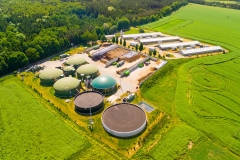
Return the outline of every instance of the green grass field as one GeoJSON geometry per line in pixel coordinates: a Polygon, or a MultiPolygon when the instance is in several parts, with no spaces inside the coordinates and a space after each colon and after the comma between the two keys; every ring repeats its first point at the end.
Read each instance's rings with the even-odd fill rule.
{"type": "Polygon", "coordinates": [[[86,159],[103,158],[108,158],[113,159],[114,157],[103,150],[101,146],[96,145],[84,135],[79,133],[72,128],[72,126],[67,124],[56,112],[52,112],[50,108],[46,108],[47,105],[44,105],[43,102],[39,96],[24,84],[16,77],[6,77],[1,79],[0,84],[0,137],[0,159],[62,159],[86,157],[86,159]],[[85,153],[87,150],[92,150],[92,153],[85,153]]]}
{"type": "MultiPolygon", "coordinates": [[[[169,119],[178,119],[200,132],[201,132],[208,143],[198,140],[191,150],[183,154],[179,152],[178,156],[182,155],[185,159],[238,159],[240,155],[240,135],[238,134],[240,129],[240,97],[238,93],[240,92],[240,71],[239,73],[240,59],[239,55],[240,47],[240,11],[236,10],[213,7],[199,5],[193,4],[189,4],[171,15],[153,23],[147,24],[141,27],[149,30],[158,31],[172,35],[176,35],[208,43],[222,46],[230,52],[222,55],[201,57],[182,64],[177,65],[179,60],[171,62],[167,65],[174,66],[174,69],[168,66],[165,78],[159,78],[160,73],[155,75],[140,88],[144,91],[141,95],[161,110],[169,114],[172,117],[169,119]],[[210,147],[219,149],[209,150],[210,147]],[[156,85],[152,85],[154,79],[156,85]]],[[[163,154],[167,152],[171,153],[171,150],[176,150],[174,145],[163,153],[153,154],[152,151],[146,152],[147,155],[153,155],[154,159],[160,158],[163,154]]],[[[151,150],[162,148],[158,145],[166,145],[164,139],[159,141],[151,150]]],[[[172,129],[163,135],[170,138],[172,129]]],[[[137,154],[141,155],[141,150],[137,154]]],[[[160,149],[158,152],[162,152],[160,149]]]]}

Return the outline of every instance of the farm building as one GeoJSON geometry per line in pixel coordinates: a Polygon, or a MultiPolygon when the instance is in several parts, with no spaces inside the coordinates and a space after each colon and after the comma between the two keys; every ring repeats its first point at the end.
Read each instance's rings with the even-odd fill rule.
{"type": "Polygon", "coordinates": [[[69,65],[73,66],[76,70],[79,66],[80,66],[86,63],[86,60],[80,56],[76,56],[68,58],[68,60],[66,60],[66,64],[69,65]]]}
{"type": "Polygon", "coordinates": [[[152,37],[153,38],[162,36],[163,35],[159,32],[154,32],[150,33],[144,33],[134,34],[130,34],[122,35],[122,38],[125,39],[136,39],[148,37],[152,37]]]}
{"type": "Polygon", "coordinates": [[[153,52],[154,51],[157,49],[154,47],[149,47],[149,51],[153,52]]]}
{"type": "Polygon", "coordinates": [[[67,66],[63,68],[63,71],[65,76],[70,76],[68,75],[74,76],[75,74],[75,68],[72,66],[67,66]]]}
{"type": "Polygon", "coordinates": [[[102,93],[95,91],[87,91],[85,92],[80,93],[74,98],[75,110],[75,111],[81,114],[90,114],[90,109],[92,114],[93,112],[93,114],[103,109],[104,103],[104,97],[102,93]]]}
{"type": "Polygon", "coordinates": [[[217,52],[221,52],[224,50],[219,46],[212,46],[210,47],[200,48],[194,49],[184,50],[180,50],[182,51],[178,52],[184,56],[192,55],[201,54],[210,53],[217,52]]]}
{"type": "Polygon", "coordinates": [[[115,35],[105,35],[105,36],[107,40],[112,40],[113,37],[115,37],[115,35]]]}
{"type": "Polygon", "coordinates": [[[63,78],[55,82],[53,86],[54,88],[55,93],[54,91],[55,96],[60,97],[71,97],[77,94],[79,89],[80,89],[80,84],[78,79],[71,77],[66,77],[64,78],[63,78]]]}
{"type": "Polygon", "coordinates": [[[134,47],[139,44],[139,42],[131,41],[130,44],[130,46],[134,46],[134,47]]]}
{"type": "Polygon", "coordinates": [[[81,66],[77,69],[77,77],[80,79],[86,79],[88,75],[90,78],[91,79],[93,79],[97,77],[98,75],[98,68],[94,65],[90,64],[86,64],[81,66]]]}
{"type": "Polygon", "coordinates": [[[178,41],[181,39],[177,36],[173,36],[169,37],[161,37],[157,38],[145,39],[140,39],[139,41],[144,44],[154,43],[158,43],[161,42],[159,43],[168,42],[174,41],[178,41]]]}
{"type": "Polygon", "coordinates": [[[101,49],[97,51],[92,54],[92,57],[97,59],[102,57],[103,55],[109,51],[110,51],[114,49],[119,47],[118,46],[114,44],[112,45],[111,45],[102,49],[101,49]]]}
{"type": "Polygon", "coordinates": [[[102,124],[104,129],[110,134],[114,136],[121,137],[131,137],[136,135],[142,132],[145,128],[147,124],[147,120],[145,112],[139,107],[136,105],[128,103],[120,103],[112,106],[111,106],[104,111],[102,115],[102,124]]]}
{"type": "Polygon", "coordinates": [[[57,79],[59,79],[62,75],[63,77],[63,71],[61,69],[53,68],[48,68],[50,69],[45,69],[42,71],[41,72],[39,76],[40,80],[40,84],[45,86],[49,86],[54,84],[57,79]]]}
{"type": "Polygon", "coordinates": [[[110,95],[116,91],[117,89],[117,84],[115,79],[109,76],[100,76],[96,78],[91,82],[91,84],[93,88],[93,90],[99,91],[100,92],[104,94],[105,95],[110,95]]]}
{"type": "Polygon", "coordinates": [[[159,44],[159,48],[163,50],[168,49],[176,48],[185,47],[189,47],[193,46],[200,45],[200,42],[198,41],[192,41],[190,42],[186,42],[172,43],[163,44],[159,44]]]}

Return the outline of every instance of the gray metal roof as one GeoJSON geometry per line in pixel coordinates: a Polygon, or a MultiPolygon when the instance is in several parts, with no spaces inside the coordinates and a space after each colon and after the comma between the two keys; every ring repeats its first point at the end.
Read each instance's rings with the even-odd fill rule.
{"type": "Polygon", "coordinates": [[[132,34],[125,34],[121,37],[126,38],[135,38],[140,37],[141,39],[141,37],[156,36],[162,36],[162,33],[158,32],[149,32],[151,33],[146,33],[132,34]]]}
{"type": "Polygon", "coordinates": [[[198,41],[189,41],[191,42],[186,42],[172,43],[159,44],[159,47],[162,49],[168,49],[174,47],[179,47],[183,46],[183,47],[195,45],[199,45],[201,43],[198,41]]]}
{"type": "Polygon", "coordinates": [[[205,53],[216,52],[224,50],[219,46],[212,46],[210,47],[201,48],[193,49],[185,50],[181,50],[179,53],[185,56],[188,55],[203,54],[205,53]]]}
{"type": "Polygon", "coordinates": [[[161,42],[174,41],[175,40],[176,41],[180,40],[180,37],[176,36],[172,36],[168,37],[161,37],[157,38],[145,39],[140,39],[139,41],[142,43],[146,43],[157,42],[161,42]]]}

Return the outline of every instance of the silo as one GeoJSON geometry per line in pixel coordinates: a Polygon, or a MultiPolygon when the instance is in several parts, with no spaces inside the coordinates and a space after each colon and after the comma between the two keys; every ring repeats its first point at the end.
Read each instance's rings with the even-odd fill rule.
{"type": "Polygon", "coordinates": [[[141,108],[136,105],[128,103],[121,103],[108,107],[110,108],[105,109],[105,110],[102,115],[102,124],[104,129],[110,134],[114,136],[127,138],[125,137],[131,137],[139,134],[146,128],[147,122],[147,118],[145,113],[141,108]]]}
{"type": "Polygon", "coordinates": [[[98,75],[98,68],[94,65],[90,64],[86,64],[81,66],[77,69],[77,75],[78,79],[82,79],[84,80],[87,78],[85,77],[90,77],[90,79],[93,79],[97,77],[98,75]]]}
{"type": "Polygon", "coordinates": [[[80,66],[86,63],[86,60],[82,57],[78,55],[73,57],[68,58],[68,60],[66,60],[66,64],[72,66],[76,69],[80,66]]]}
{"type": "Polygon", "coordinates": [[[66,77],[64,78],[63,78],[55,82],[53,88],[54,86],[54,89],[55,93],[54,91],[55,96],[60,97],[71,97],[75,96],[75,95],[80,92],[78,92],[80,88],[80,83],[78,79],[71,77],[66,77]]]}
{"type": "Polygon", "coordinates": [[[93,88],[93,90],[99,91],[100,92],[104,94],[105,95],[110,95],[117,91],[117,84],[115,79],[109,76],[100,76],[96,78],[91,82],[91,84],[93,88]]]}
{"type": "Polygon", "coordinates": [[[56,80],[57,81],[63,74],[63,71],[61,69],[53,68],[46,69],[48,68],[44,69],[45,70],[41,71],[39,76],[40,80],[40,84],[46,86],[50,86],[54,84],[56,80]]]}
{"type": "Polygon", "coordinates": [[[75,110],[75,111],[81,114],[90,114],[90,111],[93,114],[102,110],[100,109],[103,109],[104,101],[104,97],[102,93],[95,91],[87,91],[85,92],[80,93],[74,98],[75,110]]]}

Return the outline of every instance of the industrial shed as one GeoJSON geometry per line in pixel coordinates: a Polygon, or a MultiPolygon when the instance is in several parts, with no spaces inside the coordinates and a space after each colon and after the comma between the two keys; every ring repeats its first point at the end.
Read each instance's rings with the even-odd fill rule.
{"type": "Polygon", "coordinates": [[[134,47],[139,44],[139,42],[131,41],[130,44],[130,46],[134,46],[134,47]]]}
{"type": "Polygon", "coordinates": [[[70,66],[72,66],[76,69],[80,66],[86,63],[86,60],[79,55],[77,56],[76,56],[68,58],[68,60],[66,60],[66,64],[70,66]]]}
{"type": "Polygon", "coordinates": [[[55,82],[53,86],[55,93],[54,91],[55,96],[60,97],[70,97],[75,96],[78,92],[78,91],[80,88],[80,84],[78,79],[71,77],[67,77],[63,78],[55,82]]]}
{"type": "Polygon", "coordinates": [[[221,52],[224,50],[219,46],[212,46],[210,47],[200,48],[194,49],[184,50],[180,50],[182,51],[178,52],[184,56],[194,55],[201,54],[210,53],[217,52],[221,52]]]}
{"type": "Polygon", "coordinates": [[[104,111],[102,115],[102,124],[104,129],[110,134],[114,136],[127,138],[125,137],[131,137],[136,135],[142,132],[145,128],[147,124],[147,118],[145,113],[141,108],[136,105],[128,103],[120,103],[112,106],[111,106],[104,111]]]}
{"type": "Polygon", "coordinates": [[[50,69],[45,69],[42,71],[41,72],[39,76],[40,80],[40,84],[46,86],[50,86],[54,84],[57,79],[59,79],[62,75],[63,77],[63,71],[61,69],[53,68],[48,68],[50,69]]]}
{"type": "Polygon", "coordinates": [[[109,46],[99,50],[93,53],[92,56],[93,58],[98,59],[102,57],[103,55],[109,51],[114,50],[112,49],[118,48],[118,46],[114,44],[109,46]]]}
{"type": "Polygon", "coordinates": [[[117,84],[115,79],[109,76],[100,76],[96,78],[91,82],[91,84],[93,88],[93,90],[99,91],[100,92],[105,95],[110,95],[115,92],[116,92],[117,88],[117,84]]]}
{"type": "Polygon", "coordinates": [[[113,37],[115,37],[115,35],[105,35],[105,36],[107,40],[112,40],[113,37]]]}
{"type": "Polygon", "coordinates": [[[189,41],[191,42],[186,42],[172,43],[163,44],[159,44],[159,48],[163,50],[175,48],[185,47],[189,47],[193,46],[200,45],[200,42],[198,41],[189,41]]]}
{"type": "Polygon", "coordinates": [[[153,52],[157,49],[155,47],[149,47],[149,51],[153,52]]]}
{"type": "Polygon", "coordinates": [[[88,91],[80,93],[74,98],[75,110],[75,111],[81,114],[93,114],[102,110],[104,105],[104,97],[102,93],[95,91],[88,91]]]}
{"type": "Polygon", "coordinates": [[[87,76],[91,78],[89,79],[93,79],[97,77],[98,75],[98,71],[99,71],[97,67],[94,65],[90,64],[86,64],[81,66],[77,69],[77,77],[80,79],[84,79],[84,81],[87,77],[87,76]]]}
{"type": "Polygon", "coordinates": [[[75,68],[72,66],[67,66],[63,68],[64,74],[66,76],[70,76],[68,75],[74,76],[75,74],[75,68]]]}
{"type": "Polygon", "coordinates": [[[172,36],[168,37],[161,37],[157,38],[145,39],[140,39],[139,41],[144,44],[154,43],[158,43],[161,42],[159,43],[167,42],[176,41],[180,41],[180,37],[176,36],[172,36]]]}
{"type": "Polygon", "coordinates": [[[141,38],[150,37],[155,38],[153,37],[158,37],[162,36],[162,33],[158,32],[153,32],[149,33],[144,33],[134,34],[130,34],[122,35],[122,38],[125,39],[137,39],[141,38]]]}

